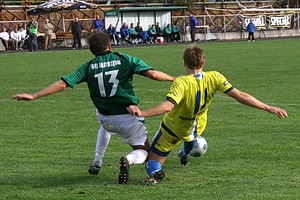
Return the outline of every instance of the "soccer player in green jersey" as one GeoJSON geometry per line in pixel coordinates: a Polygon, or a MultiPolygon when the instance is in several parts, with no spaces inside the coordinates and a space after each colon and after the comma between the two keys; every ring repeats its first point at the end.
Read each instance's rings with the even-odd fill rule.
{"type": "Polygon", "coordinates": [[[127,182],[129,173],[129,165],[134,164],[140,164],[144,162],[148,156],[149,144],[147,136],[147,130],[143,122],[144,118],[130,115],[126,109],[130,105],[137,105],[139,101],[134,92],[132,82],[134,74],[139,74],[158,81],[173,81],[174,78],[162,72],[154,70],[140,59],[124,54],[111,52],[110,37],[105,33],[100,31],[92,34],[89,40],[89,46],[90,50],[96,57],[83,64],[75,71],[63,77],[58,81],[38,92],[33,94],[16,94],[11,98],[19,100],[32,100],[61,91],[68,87],[72,88],[78,83],[86,82],[90,93],[90,97],[96,108],[97,116],[101,124],[101,126],[98,132],[96,147],[95,158],[92,165],[89,170],[89,174],[97,175],[102,164],[102,160],[107,146],[110,140],[111,135],[117,134],[121,135],[123,140],[133,148],[133,151],[120,159],[120,164],[119,183],[124,184],[127,182]]]}
{"type": "Polygon", "coordinates": [[[192,149],[196,141],[196,137],[201,135],[206,126],[208,109],[217,90],[226,94],[243,104],[264,110],[268,112],[276,114],[280,119],[288,116],[287,112],[280,108],[270,106],[258,100],[252,96],[233,87],[222,74],[216,71],[203,72],[203,68],[205,63],[205,56],[204,51],[196,46],[191,46],[186,49],[183,56],[185,68],[189,75],[183,76],[176,79],[171,86],[165,102],[152,108],[142,111],[136,106],[128,106],[128,111],[135,116],[146,117],[158,115],[166,113],[161,123],[160,127],[153,139],[146,165],[146,170],[149,176],[144,182],[145,186],[158,183],[164,178],[165,174],[161,167],[169,153],[178,145],[183,141],[184,143],[184,149],[179,152],[181,164],[186,165],[192,149]]]}

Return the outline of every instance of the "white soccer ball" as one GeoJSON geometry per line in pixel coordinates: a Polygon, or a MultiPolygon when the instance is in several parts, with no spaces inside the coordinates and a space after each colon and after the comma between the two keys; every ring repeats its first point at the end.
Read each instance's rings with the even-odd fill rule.
{"type": "Polygon", "coordinates": [[[207,142],[203,137],[199,136],[196,139],[196,143],[190,154],[191,156],[196,157],[200,157],[204,155],[206,153],[208,146],[207,142]]]}

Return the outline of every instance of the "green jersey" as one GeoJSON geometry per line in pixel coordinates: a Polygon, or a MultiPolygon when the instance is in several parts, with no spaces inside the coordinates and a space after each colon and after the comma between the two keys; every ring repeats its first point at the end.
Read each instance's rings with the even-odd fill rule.
{"type": "Polygon", "coordinates": [[[38,22],[36,21],[32,22],[31,21],[29,28],[29,32],[32,33],[37,34],[38,32],[38,22]]]}
{"type": "Polygon", "coordinates": [[[62,77],[62,79],[69,87],[73,88],[77,84],[83,82],[87,82],[90,94],[90,97],[96,107],[101,114],[105,115],[128,114],[126,107],[130,105],[137,105],[139,101],[133,90],[133,74],[139,74],[143,71],[152,70],[152,68],[139,59],[122,53],[113,53],[108,51],[100,55],[99,55],[90,61],[83,64],[75,71],[72,73],[62,77]]]}
{"type": "Polygon", "coordinates": [[[176,33],[179,32],[179,27],[175,25],[173,25],[172,28],[172,32],[176,33]]]}
{"type": "Polygon", "coordinates": [[[167,34],[171,34],[172,32],[171,26],[169,29],[169,27],[165,27],[163,30],[163,32],[167,34]]]}

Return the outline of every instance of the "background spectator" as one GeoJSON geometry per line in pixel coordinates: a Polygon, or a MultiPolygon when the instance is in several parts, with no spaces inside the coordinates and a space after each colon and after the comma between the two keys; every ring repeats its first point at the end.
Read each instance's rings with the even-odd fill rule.
{"type": "Polygon", "coordinates": [[[73,42],[73,49],[77,49],[76,48],[78,42],[78,48],[80,49],[82,48],[81,41],[81,35],[83,28],[83,26],[79,21],[78,17],[75,17],[74,21],[72,25],[73,42]]]}
{"type": "Polygon", "coordinates": [[[191,39],[194,44],[195,42],[195,30],[197,25],[199,24],[197,19],[190,13],[190,29],[191,39]]]}
{"type": "Polygon", "coordinates": [[[141,33],[143,31],[142,27],[141,27],[139,22],[137,22],[137,27],[136,25],[135,29],[137,33],[141,33]]]}
{"type": "Polygon", "coordinates": [[[33,16],[28,24],[29,30],[29,36],[28,40],[29,50],[31,53],[34,49],[34,51],[37,51],[38,47],[37,39],[38,27],[38,23],[34,18],[33,16]]]}
{"type": "Polygon", "coordinates": [[[16,50],[22,50],[22,45],[23,47],[24,42],[21,37],[21,35],[18,31],[17,27],[16,26],[12,32],[11,30],[10,37],[13,42],[13,48],[16,50]]]}
{"type": "Polygon", "coordinates": [[[21,47],[22,49],[24,45],[29,37],[29,35],[28,35],[26,30],[22,27],[19,28],[19,33],[21,36],[21,40],[25,41],[23,42],[23,46],[21,47]]]}
{"type": "Polygon", "coordinates": [[[166,26],[163,30],[164,36],[164,40],[167,42],[172,42],[172,31],[171,24],[168,24],[167,27],[166,26]]]}
{"type": "Polygon", "coordinates": [[[7,51],[9,47],[9,39],[10,41],[9,35],[7,31],[6,27],[3,27],[2,30],[2,32],[0,32],[0,38],[6,50],[7,51]]]}
{"type": "Polygon", "coordinates": [[[100,31],[104,29],[104,25],[103,21],[99,15],[96,15],[96,19],[94,20],[93,24],[95,31],[100,31]]]}
{"type": "Polygon", "coordinates": [[[172,26],[172,35],[173,41],[178,42],[180,41],[180,30],[178,22],[174,22],[176,23],[172,26]]]}
{"type": "Polygon", "coordinates": [[[45,19],[45,24],[44,22],[43,26],[45,37],[45,47],[46,51],[47,49],[51,49],[51,44],[52,32],[53,26],[49,21],[49,19],[45,19]]]}
{"type": "Polygon", "coordinates": [[[248,35],[248,42],[250,42],[250,37],[251,37],[253,42],[255,42],[254,33],[256,29],[256,27],[253,22],[253,20],[251,17],[250,22],[247,26],[247,30],[249,34],[248,35]]]}
{"type": "Polygon", "coordinates": [[[145,31],[143,31],[139,33],[141,37],[142,41],[143,45],[144,43],[149,44],[150,38],[149,39],[149,34],[145,31]]]}
{"type": "Polygon", "coordinates": [[[122,37],[123,43],[127,42],[131,44],[132,44],[129,37],[130,37],[128,26],[126,23],[127,22],[124,22],[122,27],[120,29],[121,39],[122,37]]]}
{"type": "Polygon", "coordinates": [[[129,32],[130,36],[130,41],[131,39],[132,43],[137,43],[135,44],[142,42],[141,38],[139,34],[139,33],[136,32],[135,28],[133,23],[130,24],[129,32]]]}
{"type": "Polygon", "coordinates": [[[162,37],[163,35],[163,33],[160,27],[160,23],[158,22],[157,22],[155,27],[157,35],[157,37],[162,37]]]}
{"type": "Polygon", "coordinates": [[[155,25],[154,24],[148,29],[147,33],[148,32],[150,38],[150,42],[152,43],[156,43],[157,34],[156,33],[155,25]]]}
{"type": "Polygon", "coordinates": [[[110,40],[112,40],[114,44],[115,45],[119,45],[119,39],[118,35],[114,26],[113,27],[111,23],[106,31],[109,36],[110,36],[110,40]]]}

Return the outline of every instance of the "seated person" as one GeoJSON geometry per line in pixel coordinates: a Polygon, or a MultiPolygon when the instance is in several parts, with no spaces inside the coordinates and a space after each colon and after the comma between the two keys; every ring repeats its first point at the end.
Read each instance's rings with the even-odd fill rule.
{"type": "Polygon", "coordinates": [[[29,38],[29,35],[28,35],[26,30],[22,27],[20,27],[19,30],[19,34],[21,35],[21,39],[23,42],[23,46],[20,46],[20,48],[23,48],[24,44],[26,43],[28,38],[29,38]]]}
{"type": "Polygon", "coordinates": [[[118,35],[114,26],[113,27],[111,23],[106,31],[108,35],[109,35],[111,40],[113,40],[113,44],[115,45],[119,45],[119,39],[118,35]]]}
{"type": "Polygon", "coordinates": [[[179,23],[177,22],[176,21],[172,27],[172,37],[175,42],[179,42],[180,40],[180,32],[179,23]]]}
{"type": "Polygon", "coordinates": [[[135,44],[142,42],[141,37],[139,34],[140,33],[137,33],[134,27],[134,25],[132,22],[130,25],[129,31],[130,37],[130,41],[131,39],[132,43],[137,43],[135,44]]]}
{"type": "Polygon", "coordinates": [[[163,33],[160,27],[160,23],[158,22],[157,22],[155,27],[157,35],[157,37],[162,37],[163,35],[163,33]]]}
{"type": "Polygon", "coordinates": [[[0,38],[6,50],[7,51],[9,47],[9,42],[10,40],[9,35],[5,26],[4,28],[3,26],[2,31],[1,33],[0,31],[0,38]]]}
{"type": "Polygon", "coordinates": [[[141,33],[143,31],[142,27],[141,27],[139,22],[137,22],[137,27],[136,25],[135,29],[137,33],[141,33]]]}
{"type": "Polygon", "coordinates": [[[166,26],[163,30],[164,36],[164,40],[167,42],[172,42],[172,29],[170,24],[168,24],[167,27],[166,26]]]}
{"type": "Polygon", "coordinates": [[[157,37],[156,31],[154,23],[148,30],[147,32],[149,35],[151,44],[152,43],[156,43],[156,37],[157,39],[156,35],[157,37]]]}
{"type": "Polygon", "coordinates": [[[21,35],[16,27],[15,27],[13,31],[11,31],[10,36],[10,38],[13,42],[13,46],[14,50],[23,50],[22,48],[24,44],[24,42],[21,37],[21,35]]]}
{"type": "Polygon", "coordinates": [[[131,38],[129,38],[130,36],[128,26],[126,22],[125,21],[120,29],[121,38],[123,39],[123,43],[127,42],[131,44],[133,43],[129,40],[131,38]]]}
{"type": "Polygon", "coordinates": [[[149,34],[145,31],[143,31],[139,33],[141,37],[142,41],[143,45],[144,43],[149,44],[150,39],[149,34]]]}

